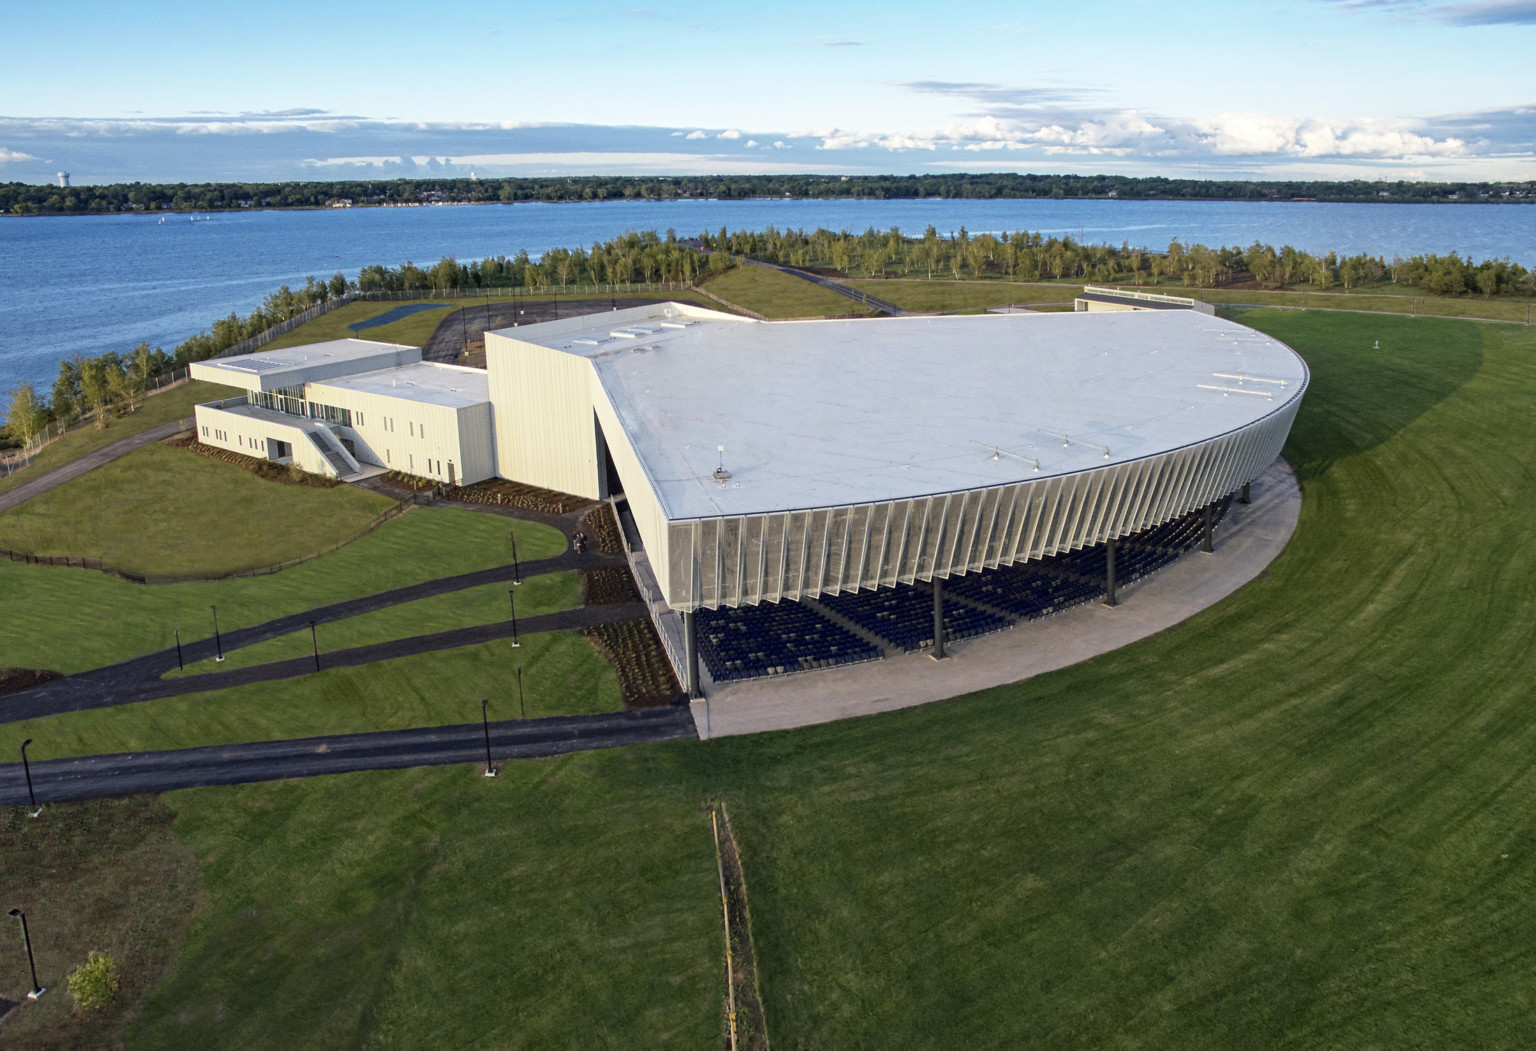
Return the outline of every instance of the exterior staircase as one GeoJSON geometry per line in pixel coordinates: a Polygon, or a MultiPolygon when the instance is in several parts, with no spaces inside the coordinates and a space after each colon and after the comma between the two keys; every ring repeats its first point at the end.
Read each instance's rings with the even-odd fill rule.
{"type": "Polygon", "coordinates": [[[328,429],[317,428],[306,432],[312,442],[335,471],[337,477],[345,482],[361,475],[361,467],[328,429]]]}

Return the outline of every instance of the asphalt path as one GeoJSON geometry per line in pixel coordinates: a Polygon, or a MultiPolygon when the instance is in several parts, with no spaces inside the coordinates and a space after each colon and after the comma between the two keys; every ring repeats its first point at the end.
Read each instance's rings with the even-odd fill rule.
{"type": "Polygon", "coordinates": [[[747,260],[748,264],[776,270],[812,283],[891,316],[904,316],[909,312],[890,302],[849,287],[839,281],[792,267],[755,260],[747,260]]]}
{"type": "MultiPolygon", "coordinates": [[[[237,784],[361,771],[486,762],[486,741],[482,724],[461,725],[206,747],[161,752],[113,754],[30,762],[32,784],[38,803],[161,792],[177,789],[237,784]]],[[[680,707],[490,723],[490,739],[493,762],[655,742],[698,738],[688,708],[680,707]]],[[[0,764],[0,805],[27,805],[30,800],[22,763],[0,764]]]]}
{"type": "Polygon", "coordinates": [[[182,430],[182,421],[174,421],[139,433],[97,450],[52,471],[42,475],[0,495],[0,514],[38,495],[137,449],[172,436],[182,430]]]}
{"type": "MultiPolygon", "coordinates": [[[[0,697],[0,724],[65,713],[83,711],[304,676],[318,671],[313,655],[230,670],[177,678],[133,677],[122,670],[147,658],[55,680],[28,690],[0,697]]],[[[358,666],[415,655],[556,630],[566,630],[648,616],[645,604],[637,602],[617,605],[581,607],[538,616],[471,626],[320,654],[318,670],[358,666]]],[[[202,656],[214,656],[211,644],[202,656]]]]}

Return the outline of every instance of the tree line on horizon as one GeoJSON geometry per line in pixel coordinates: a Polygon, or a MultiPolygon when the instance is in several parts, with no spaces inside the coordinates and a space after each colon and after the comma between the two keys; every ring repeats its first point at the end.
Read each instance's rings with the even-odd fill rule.
{"type": "Polygon", "coordinates": [[[1199,201],[1312,201],[1369,203],[1536,202],[1536,181],[1480,182],[1439,182],[1396,180],[1241,180],[1005,173],[915,175],[807,175],[614,176],[297,181],[284,182],[126,183],[62,187],[14,182],[0,183],[0,216],[184,212],[435,204],[763,198],[826,199],[1153,199],[1199,201]]]}
{"type": "Polygon", "coordinates": [[[543,294],[659,282],[682,288],[749,259],[858,278],[1045,281],[1215,288],[1239,284],[1268,290],[1362,291],[1389,286],[1415,289],[1427,295],[1536,296],[1536,273],[1506,259],[1477,262],[1454,255],[1421,254],[1408,259],[1307,253],[1288,246],[1211,247],[1173,241],[1164,252],[1096,244],[1028,232],[971,235],[964,227],[946,236],[930,225],[919,238],[906,236],[898,228],[862,232],[815,230],[718,231],[680,240],[674,232],[632,231],[585,249],[550,249],[535,260],[525,251],[463,264],[450,255],[431,265],[364,266],[355,282],[338,272],[324,281],[311,276],[297,289],[284,284],[245,317],[233,312],[167,351],[143,343],[129,351],[88,357],[77,353],[61,361],[57,378],[46,396],[26,382],[11,392],[4,445],[27,446],[50,423],[85,418],[104,428],[115,415],[133,412],[156,377],[224,352],[312,308],[343,297],[379,293],[465,294],[514,290],[543,294]]]}

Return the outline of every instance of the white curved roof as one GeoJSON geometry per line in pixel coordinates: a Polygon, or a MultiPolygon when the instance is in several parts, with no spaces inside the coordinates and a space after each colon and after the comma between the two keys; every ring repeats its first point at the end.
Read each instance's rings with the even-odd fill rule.
{"type": "Polygon", "coordinates": [[[902,499],[1068,474],[1146,457],[1239,429],[1280,410],[1304,390],[1308,371],[1299,356],[1283,344],[1244,326],[1190,311],[952,316],[762,323],[706,312],[655,308],[647,319],[631,311],[563,322],[534,342],[589,358],[670,520],[751,514],[902,499]],[[729,479],[722,487],[714,478],[722,444],[729,479]]]}

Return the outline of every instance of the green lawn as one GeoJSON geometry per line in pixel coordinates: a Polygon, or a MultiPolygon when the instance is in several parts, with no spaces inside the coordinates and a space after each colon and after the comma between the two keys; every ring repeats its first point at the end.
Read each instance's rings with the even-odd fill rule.
{"type": "Polygon", "coordinates": [[[1069,304],[1081,292],[1081,284],[1059,284],[1055,285],[987,280],[944,280],[889,279],[849,281],[850,286],[895,304],[903,309],[918,312],[976,311],[1013,304],[1069,304]]]}
{"type": "MultiPolygon", "coordinates": [[[[188,665],[186,675],[223,671],[313,654],[316,642],[324,653],[401,638],[508,620],[511,608],[507,585],[497,584],[456,591],[398,605],[319,626],[313,638],[307,629],[228,652],[223,663],[211,658],[188,665]]],[[[567,571],[527,577],[522,585],[516,587],[516,612],[520,619],[581,605],[581,584],[578,572],[567,571]]],[[[182,674],[173,669],[170,678],[182,674]]]]}
{"type": "Polygon", "coordinates": [[[107,428],[100,430],[88,425],[72,431],[45,447],[30,466],[6,478],[0,478],[0,492],[4,492],[96,450],[154,427],[177,420],[192,419],[195,404],[232,396],[240,392],[232,388],[200,381],[194,381],[146,398],[136,413],[112,421],[107,428]]]}
{"type": "Polygon", "coordinates": [[[155,442],[33,498],[0,516],[0,546],[29,554],[95,557],[130,574],[165,579],[219,576],[302,558],[357,538],[376,516],[394,504],[389,498],[348,485],[327,489],[284,484],[260,478],[237,467],[155,442]]]}
{"type": "Polygon", "coordinates": [[[479,722],[481,698],[490,699],[492,719],[520,718],[515,668],[524,666],[524,698],[529,718],[621,710],[622,701],[614,671],[582,635],[562,631],[523,636],[515,649],[508,640],[406,657],[361,667],[325,669],[303,677],[5,724],[5,741],[33,738],[32,759],[101,753],[130,752],[479,722]]]}
{"type": "Polygon", "coordinates": [[[723,970],[715,862],[708,820],[695,804],[656,794],[645,754],[578,756],[511,764],[492,782],[473,767],[389,772],[170,794],[179,833],[196,849],[209,889],[209,902],[185,947],[181,967],[157,991],[130,1034],[130,1047],[349,1048],[701,1048],[719,1044],[723,970]]]}
{"type": "MultiPolygon", "coordinates": [[[[355,338],[417,346],[423,346],[443,321],[467,301],[424,298],[389,302],[357,301],[348,303],[314,319],[262,346],[259,350],[266,351],[338,339],[355,338]],[[424,310],[386,325],[354,331],[347,326],[385,314],[394,309],[411,303],[432,304],[436,309],[424,310]]],[[[504,302],[509,296],[492,297],[491,302],[504,302]]]]}
{"type": "Polygon", "coordinates": [[[725,797],[742,850],[769,1030],[775,1047],[1516,1047],[1536,1001],[1536,714],[1534,710],[1536,593],[1536,332],[1519,327],[1386,316],[1256,311],[1241,318],[1302,351],[1314,375],[1286,452],[1307,493],[1295,539],[1263,576],[1222,603],[1151,639],[1047,676],[940,704],[790,732],[516,763],[489,785],[470,768],[350,776],[171,794],[179,831],[203,862],[209,897],[179,967],[141,1016],[135,1046],[667,1046],[719,1041],[720,926],[703,800],[725,797]]]}
{"type": "MultiPolygon", "coordinates": [[[[50,808],[33,820],[30,808],[0,807],[0,884],[5,890],[6,908],[22,908],[27,914],[40,981],[48,991],[37,1003],[26,1003],[3,1022],[3,1046],[8,1050],[121,1047],[117,1034],[179,958],[177,950],[203,900],[202,880],[192,849],[172,831],[174,815],[160,797],[142,796],[128,799],[96,800],[50,808]],[[92,1011],[77,1011],[64,978],[87,960],[92,950],[107,952],[116,962],[119,984],[114,1003],[92,1011]]],[[[8,931],[15,939],[0,956],[0,994],[19,1001],[32,984],[18,931],[8,931]]]]}
{"type": "MultiPolygon", "coordinates": [[[[210,605],[218,605],[220,627],[226,631],[327,604],[442,577],[505,564],[510,559],[507,518],[446,506],[417,508],[336,551],[269,576],[145,586],[84,570],[30,566],[0,560],[0,666],[44,667],[63,672],[82,671],[173,645],[173,629],[180,628],[184,640],[212,637],[210,605]]],[[[560,531],[529,523],[516,523],[519,556],[528,561],[560,554],[568,543],[560,531]]]]}
{"type": "Polygon", "coordinates": [[[744,265],[730,270],[710,279],[704,287],[711,293],[731,303],[771,318],[781,319],[830,316],[865,316],[877,313],[852,300],[802,279],[770,268],[744,265]]]}

